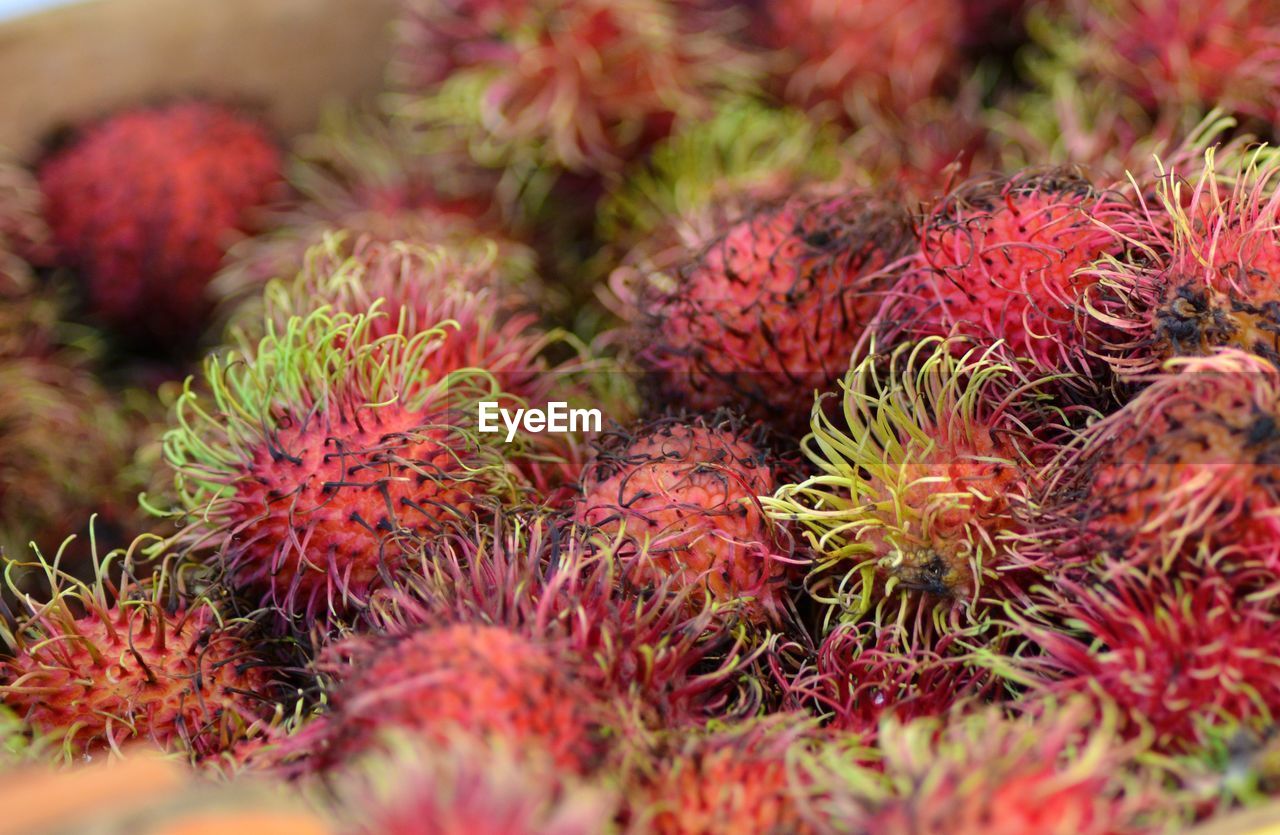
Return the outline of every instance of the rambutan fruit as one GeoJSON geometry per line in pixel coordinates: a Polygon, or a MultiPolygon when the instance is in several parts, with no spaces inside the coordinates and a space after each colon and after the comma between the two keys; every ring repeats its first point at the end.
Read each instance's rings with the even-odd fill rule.
{"type": "Polygon", "coordinates": [[[947,633],[930,642],[912,635],[901,625],[841,624],[824,637],[812,660],[793,672],[774,666],[786,695],[782,705],[788,709],[812,711],[823,718],[825,727],[835,732],[856,733],[865,741],[873,740],[881,723],[891,716],[903,723],[919,717],[959,716],[967,706],[979,704],[998,694],[998,681],[994,675],[967,657],[965,633],[947,633]]]}
{"type": "Polygon", "coordinates": [[[960,74],[964,64],[959,34],[964,26],[964,4],[950,0],[862,0],[854,3],[825,0],[763,0],[759,39],[780,52],[775,67],[786,100],[804,107],[828,106],[835,113],[859,123],[879,112],[902,113],[918,102],[945,91],[960,74]]]}
{"type": "Polygon", "coordinates": [[[865,326],[873,317],[894,275],[894,267],[914,246],[907,217],[898,206],[858,192],[836,196],[803,195],[756,209],[712,240],[678,270],[671,283],[646,283],[637,301],[635,333],[638,360],[663,400],[705,413],[725,405],[743,410],[749,418],[765,420],[782,434],[799,429],[817,391],[825,389],[847,370],[850,356],[865,326]]]}
{"type": "Polygon", "coordinates": [[[1163,571],[1208,560],[1229,568],[1280,572],[1280,369],[1264,359],[1232,348],[1210,356],[1169,360],[1166,370],[1117,412],[1085,429],[1076,442],[1061,452],[1038,502],[1045,514],[1045,541],[1061,554],[1091,559],[1100,553],[1119,561],[1158,566],[1163,571]]]}
{"type": "Polygon", "coordinates": [[[742,607],[713,600],[694,607],[695,588],[680,587],[671,575],[647,590],[636,590],[618,538],[578,525],[559,515],[539,511],[500,517],[493,525],[459,529],[422,550],[396,586],[379,591],[365,614],[369,633],[401,635],[471,623],[497,625],[535,641],[556,645],[591,668],[595,689],[629,710],[628,728],[692,728],[714,719],[731,720],[761,711],[766,687],[755,664],[765,648],[734,627],[733,616],[742,607]]]}
{"type": "Polygon", "coordinates": [[[61,551],[52,563],[38,562],[49,584],[47,602],[38,602],[9,584],[28,610],[2,632],[11,654],[0,663],[0,696],[40,734],[61,739],[62,756],[69,760],[117,750],[127,742],[140,738],[199,759],[217,756],[237,742],[261,733],[272,720],[272,678],[255,654],[250,623],[225,616],[212,601],[199,597],[174,604],[174,589],[163,565],[142,580],[135,579],[130,549],[94,561],[94,578],[86,583],[60,569],[61,551]]]}
{"type": "MultiPolygon", "coordinates": [[[[291,317],[308,315],[320,308],[355,316],[377,309],[379,315],[370,317],[367,339],[377,340],[399,332],[411,337],[428,330],[435,331],[422,350],[423,373],[438,381],[471,368],[481,370],[503,394],[490,398],[506,408],[544,408],[556,400],[572,408],[594,408],[616,420],[625,420],[635,412],[632,385],[611,360],[596,355],[587,345],[563,329],[543,329],[534,308],[535,297],[545,298],[531,277],[511,270],[494,243],[479,238],[468,245],[425,246],[362,240],[349,247],[342,237],[331,237],[310,252],[305,268],[294,280],[273,282],[262,295],[263,310],[249,301],[231,318],[230,332],[243,351],[250,354],[268,322],[282,333],[291,317]]],[[[527,448],[511,459],[543,497],[575,481],[582,462],[581,440],[587,433],[582,425],[569,433],[521,433],[527,448]]]]}
{"type": "Polygon", "coordinates": [[[802,563],[785,528],[767,518],[758,497],[773,494],[786,465],[770,454],[761,433],[728,414],[657,419],[632,432],[606,432],[585,468],[575,515],[578,520],[620,540],[619,556],[633,566],[628,578],[642,586],[658,586],[671,577],[675,588],[696,590],[696,595],[727,604],[742,602],[753,619],[777,621],[789,611],[788,580],[794,566],[802,563]]]}
{"type": "Polygon", "coordinates": [[[1206,729],[1223,722],[1257,720],[1271,723],[1280,705],[1280,679],[1273,647],[1280,634],[1280,624],[1267,591],[1257,591],[1239,579],[1206,566],[1193,575],[1109,564],[1109,568],[1079,579],[1059,577],[1041,592],[1037,607],[1011,614],[1019,632],[1033,640],[1039,652],[1023,654],[1001,666],[1009,676],[1027,689],[1024,699],[1031,705],[1066,694],[1084,694],[1099,701],[1118,705],[1122,731],[1131,736],[1150,736],[1152,745],[1160,751],[1184,751],[1200,744],[1206,729]]]}
{"type": "Polygon", "coordinates": [[[877,774],[869,771],[858,758],[851,758],[836,748],[826,748],[807,770],[825,777],[815,789],[810,813],[835,825],[837,831],[883,833],[911,832],[998,833],[1092,833],[1143,832],[1158,829],[1168,811],[1152,778],[1131,764],[1137,748],[1116,738],[1114,713],[1094,710],[1084,701],[1069,701],[1039,716],[1004,717],[994,708],[961,720],[921,719],[906,723],[890,720],[882,727],[875,750],[877,774]]]}
{"type": "Polygon", "coordinates": [[[88,372],[55,358],[0,359],[0,552],[13,559],[27,552],[30,542],[52,551],[68,532],[77,530],[92,513],[106,511],[131,489],[125,470],[130,456],[129,434],[113,400],[88,372]]]}
{"type": "Polygon", "coordinates": [[[271,231],[233,245],[210,290],[218,299],[235,301],[258,292],[270,279],[289,279],[304,269],[308,250],[341,231],[352,248],[360,240],[482,248],[492,245],[500,271],[510,279],[534,281],[532,252],[503,233],[495,204],[496,179],[491,172],[476,168],[462,152],[434,149],[428,154],[415,147],[407,129],[397,122],[389,124],[369,117],[363,118],[340,111],[329,116],[318,131],[297,141],[286,169],[287,180],[299,197],[272,211],[268,218],[271,231]]]}
{"type": "Polygon", "coordinates": [[[797,776],[790,760],[802,744],[811,725],[802,717],[775,716],[663,742],[651,763],[640,765],[630,780],[626,815],[628,832],[647,832],[662,835],[712,835],[747,832],[811,833],[817,831],[797,810],[797,776]]]}
{"type": "Polygon", "coordinates": [[[508,627],[477,622],[462,622],[390,636],[354,636],[328,647],[318,667],[337,682],[328,698],[328,709],[282,744],[302,755],[295,767],[323,773],[381,748],[384,735],[413,739],[435,747],[446,745],[453,734],[461,733],[477,741],[497,740],[519,750],[542,751],[557,767],[584,774],[597,767],[607,755],[609,730],[619,722],[609,699],[597,689],[592,667],[555,642],[527,637],[508,627]]]}
{"type": "Polygon", "coordinates": [[[876,325],[877,335],[886,343],[929,336],[963,335],[984,346],[1002,342],[1011,356],[1031,359],[1040,374],[1075,373],[1071,381],[1081,384],[1097,376],[1091,356],[1097,344],[1100,323],[1086,315],[1082,298],[1096,278],[1082,269],[1100,257],[1123,251],[1119,236],[1137,225],[1137,209],[1119,195],[1099,192],[1074,169],[1057,169],[1022,173],[989,181],[976,179],[963,184],[933,208],[920,234],[920,254],[881,309],[876,325]]]}
{"type": "Polygon", "coordinates": [[[385,325],[387,314],[376,307],[357,316],[323,307],[307,315],[288,318],[281,329],[270,323],[260,343],[207,358],[203,382],[211,408],[191,380],[175,406],[172,428],[164,438],[165,458],[174,471],[179,514],[189,521],[179,538],[196,553],[213,552],[234,587],[258,593],[286,615],[302,616],[306,624],[363,605],[370,589],[388,580],[404,557],[399,542],[408,533],[429,534],[450,520],[470,518],[520,494],[519,479],[507,460],[519,457],[520,442],[504,446],[501,434],[477,432],[478,401],[508,397],[484,368],[438,368],[432,360],[448,339],[452,324],[446,321],[412,329],[385,325]]]}
{"type": "Polygon", "coordinates": [[[1270,123],[1280,114],[1280,95],[1276,92],[1280,73],[1280,2],[1239,0],[1211,3],[1182,3],[1175,0],[1067,0],[1057,17],[1057,41],[1070,45],[1075,72],[1117,82],[1149,109],[1170,105],[1202,113],[1214,105],[1270,123]]]}
{"type": "Polygon", "coordinates": [[[772,107],[744,97],[719,104],[710,120],[682,125],[670,136],[656,144],[644,162],[633,166],[600,204],[599,236],[610,244],[610,255],[623,261],[611,278],[620,301],[634,303],[644,281],[673,281],[666,274],[760,203],[777,201],[808,184],[831,181],[841,173],[844,164],[835,130],[798,110],[772,107]]]}
{"type": "Polygon", "coordinates": [[[1280,365],[1280,235],[1274,226],[1280,203],[1275,180],[1280,167],[1267,151],[1255,150],[1236,155],[1234,174],[1219,173],[1213,149],[1208,150],[1200,176],[1192,184],[1162,169],[1156,187],[1157,206],[1145,206],[1139,230],[1115,233],[1116,240],[1127,248],[1110,253],[1090,269],[1099,288],[1091,300],[1091,314],[1116,334],[1103,351],[1111,365],[1123,376],[1155,371],[1170,357],[1205,355],[1222,346],[1247,350],[1280,365]]]}
{"type": "Polygon", "coordinates": [[[517,161],[583,172],[617,170],[630,156],[669,131],[674,120],[704,116],[714,96],[750,84],[757,64],[730,39],[738,16],[727,9],[724,14],[702,14],[698,3],[668,3],[655,0],[451,0],[447,2],[409,1],[400,24],[399,48],[390,73],[395,87],[404,93],[399,113],[414,121],[432,122],[463,132],[470,146],[486,160],[504,165],[517,161]]]}
{"type": "Polygon", "coordinates": [[[928,338],[917,344],[901,344],[886,357],[870,354],[848,372],[836,397],[841,408],[829,415],[820,399],[813,412],[813,430],[802,446],[818,473],[798,483],[786,484],[763,503],[773,519],[801,524],[816,553],[808,590],[841,621],[855,621],[870,610],[895,610],[905,617],[907,601],[921,601],[954,630],[985,594],[1017,595],[1022,565],[1012,557],[1025,532],[1023,519],[1041,477],[1039,465],[1062,417],[1039,393],[1022,369],[997,357],[999,345],[983,349],[956,339],[928,338]]]}
{"type": "Polygon", "coordinates": [[[452,739],[444,755],[413,745],[398,745],[388,760],[371,760],[356,774],[344,776],[344,784],[355,778],[356,787],[342,788],[337,806],[341,817],[349,821],[349,835],[554,835],[593,835],[610,831],[618,803],[615,793],[592,781],[584,780],[566,772],[540,752],[517,752],[498,740],[484,746],[462,739],[452,739]]]}
{"type": "Polygon", "coordinates": [[[90,313],[111,325],[123,339],[144,343],[188,342],[199,331],[207,311],[206,286],[218,268],[228,244],[252,226],[251,211],[271,201],[281,192],[279,151],[262,127],[236,110],[206,101],[181,101],[168,105],[124,111],[84,128],[72,142],[46,156],[37,171],[44,199],[44,215],[52,230],[58,264],[76,271],[83,286],[90,313]]]}

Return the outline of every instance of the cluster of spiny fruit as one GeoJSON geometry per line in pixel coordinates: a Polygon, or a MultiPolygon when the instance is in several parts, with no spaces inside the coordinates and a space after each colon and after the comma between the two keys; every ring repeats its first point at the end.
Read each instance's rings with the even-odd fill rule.
{"type": "Polygon", "coordinates": [[[0,680],[6,819],[114,831],[405,833],[1160,832],[1236,814],[1280,791],[1280,757],[1271,716],[1280,701],[1280,160],[1265,144],[1280,116],[1280,3],[1149,0],[752,0],[405,0],[385,96],[369,111],[341,111],[284,150],[246,108],[192,98],[131,108],[73,128],[31,165],[0,170],[0,541],[7,571],[0,680]],[[484,430],[482,408],[539,410],[557,404],[605,415],[601,431],[484,430]],[[33,782],[33,769],[96,763],[33,782]]]}

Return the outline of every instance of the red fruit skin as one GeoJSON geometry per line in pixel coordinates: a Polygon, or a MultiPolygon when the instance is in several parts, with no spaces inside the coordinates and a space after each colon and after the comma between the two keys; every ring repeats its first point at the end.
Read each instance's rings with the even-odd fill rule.
{"type": "Polygon", "coordinates": [[[295,771],[323,772],[352,762],[356,757],[380,749],[384,733],[444,747],[457,734],[479,741],[494,740],[517,750],[533,750],[551,757],[557,767],[584,774],[597,766],[608,751],[602,731],[609,708],[591,682],[589,667],[577,667],[571,656],[556,652],[555,645],[528,638],[500,625],[456,624],[384,639],[352,638],[332,646],[321,661],[322,669],[339,679],[327,712],[283,743],[286,759],[296,754],[295,771]]]}
{"type": "Polygon", "coordinates": [[[45,635],[58,638],[19,644],[12,657],[0,664],[0,693],[5,703],[41,733],[64,737],[68,752],[86,757],[145,737],[167,750],[182,749],[199,758],[220,754],[248,737],[271,717],[259,697],[272,691],[270,675],[255,659],[248,642],[235,632],[223,628],[208,609],[166,614],[151,604],[124,603],[65,622],[51,616],[40,618],[45,635]]]}
{"type": "Polygon", "coordinates": [[[631,792],[627,832],[652,832],[661,835],[711,835],[752,832],[783,832],[807,835],[818,830],[800,814],[795,795],[801,787],[788,761],[788,751],[801,747],[805,726],[794,722],[795,716],[775,715],[757,725],[744,724],[718,733],[690,737],[675,751],[660,754],[652,765],[653,774],[647,774],[631,792]]]}
{"type": "Polygon", "coordinates": [[[872,319],[890,282],[891,269],[912,247],[908,218],[896,207],[859,194],[834,197],[804,196],[765,206],[733,225],[684,265],[670,291],[641,298],[638,332],[640,366],[649,371],[662,399],[704,413],[726,405],[744,410],[749,418],[764,420],[781,433],[804,434],[816,391],[824,390],[847,371],[851,354],[866,324],[872,319]]]}
{"type": "Polygon", "coordinates": [[[132,341],[165,343],[189,341],[208,313],[205,286],[218,268],[227,247],[251,226],[250,211],[280,196],[280,152],[261,125],[222,105],[192,101],[123,112],[86,128],[71,144],[51,154],[40,165],[38,175],[44,198],[44,213],[53,233],[59,264],[79,272],[91,312],[132,341]]]}
{"type": "Polygon", "coordinates": [[[1197,576],[1173,576],[1157,571],[1116,571],[1109,579],[1059,580],[1045,609],[1060,623],[1070,623],[1070,630],[1022,622],[1023,631],[1038,644],[1041,654],[1022,663],[1040,678],[1031,688],[1032,699],[1079,693],[1118,704],[1122,712],[1123,731],[1135,736],[1145,731],[1153,734],[1152,747],[1165,752],[1185,752],[1198,748],[1207,725],[1271,717],[1280,706],[1280,663],[1273,650],[1280,637],[1280,622],[1265,600],[1246,599],[1253,585],[1205,566],[1197,576]]]}
{"type": "Polygon", "coordinates": [[[1226,348],[1211,356],[1178,359],[1120,410],[1089,427],[1078,442],[1053,468],[1055,475],[1037,500],[1045,512],[1045,540],[1060,561],[1069,558],[1091,560],[1100,555],[1142,569],[1199,572],[1203,553],[1210,553],[1221,567],[1276,577],[1280,572],[1280,371],[1266,359],[1226,348]]]}
{"type": "Polygon", "coordinates": [[[405,555],[396,538],[438,531],[443,523],[466,518],[475,508],[476,485],[465,476],[470,450],[447,415],[432,416],[394,406],[358,413],[342,409],[282,416],[277,430],[242,464],[232,501],[223,512],[228,533],[222,552],[235,587],[259,591],[271,602],[311,618],[323,610],[340,611],[367,600],[368,591],[401,566],[405,555]]]}
{"type": "Polygon", "coordinates": [[[690,603],[700,605],[704,591],[711,601],[729,605],[751,596],[745,610],[753,620],[777,620],[787,609],[788,568],[799,561],[785,532],[766,518],[757,497],[771,494],[779,481],[778,463],[737,422],[698,418],[688,421],[667,418],[641,427],[633,437],[621,433],[603,440],[585,470],[575,517],[609,535],[623,534],[629,543],[622,553],[631,566],[631,581],[656,587],[673,577],[672,591],[694,590],[690,603]]]}
{"type": "Polygon", "coordinates": [[[830,0],[764,0],[760,31],[762,41],[783,53],[780,64],[785,99],[805,108],[827,102],[837,105],[838,111],[860,122],[880,112],[899,113],[941,91],[957,77],[962,65],[960,38],[964,25],[964,3],[953,0],[860,0],[856,2],[834,2],[830,0]]]}
{"type": "Polygon", "coordinates": [[[963,646],[967,638],[964,633],[944,633],[931,642],[922,636],[911,638],[903,627],[861,623],[836,626],[822,641],[812,662],[792,674],[778,676],[786,694],[783,707],[799,710],[812,710],[825,718],[825,727],[837,732],[853,732],[869,742],[873,740],[882,721],[891,716],[904,723],[919,717],[958,715],[967,705],[979,703],[995,691],[996,677],[963,661],[963,646]]]}
{"type": "Polygon", "coordinates": [[[879,314],[876,330],[887,343],[930,336],[964,335],[986,346],[1003,339],[1011,356],[1032,359],[1038,371],[1048,374],[1076,371],[1096,377],[1096,364],[1091,357],[1105,328],[1085,315],[1084,297],[1097,281],[1096,273],[1080,271],[1105,254],[1118,255],[1123,246],[1117,235],[1138,224],[1137,209],[1121,198],[1099,192],[1072,170],[1027,172],[993,181],[974,180],[960,186],[932,210],[920,238],[920,254],[879,314]]]}
{"type": "Polygon", "coordinates": [[[1187,3],[1176,0],[1070,0],[1064,5],[1079,24],[1094,56],[1092,62],[1105,76],[1117,79],[1150,110],[1172,105],[1203,110],[1220,105],[1226,112],[1246,114],[1270,122],[1280,114],[1280,97],[1276,83],[1280,76],[1280,4],[1272,0],[1225,0],[1209,3],[1187,3]]]}

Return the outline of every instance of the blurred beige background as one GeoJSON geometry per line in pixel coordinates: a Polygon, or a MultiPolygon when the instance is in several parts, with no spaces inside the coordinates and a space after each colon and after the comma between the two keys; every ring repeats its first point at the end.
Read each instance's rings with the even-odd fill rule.
{"type": "Polygon", "coordinates": [[[367,97],[378,92],[389,45],[395,0],[88,0],[0,22],[0,155],[28,159],[51,130],[75,121],[100,115],[122,105],[191,92],[231,97],[262,105],[270,124],[285,135],[308,129],[327,100],[367,97]]]}

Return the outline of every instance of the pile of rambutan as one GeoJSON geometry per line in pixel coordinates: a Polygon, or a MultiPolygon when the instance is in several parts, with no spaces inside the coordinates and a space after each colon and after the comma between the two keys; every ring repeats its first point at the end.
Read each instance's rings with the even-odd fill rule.
{"type": "Polygon", "coordinates": [[[1280,823],[1280,164],[1280,11],[1269,2],[1176,3],[1157,0],[401,0],[381,97],[328,109],[312,131],[291,138],[271,121],[272,103],[185,95],[100,113],[52,135],[38,154],[0,167],[0,830],[585,835],[1226,832],[1280,823]]]}

